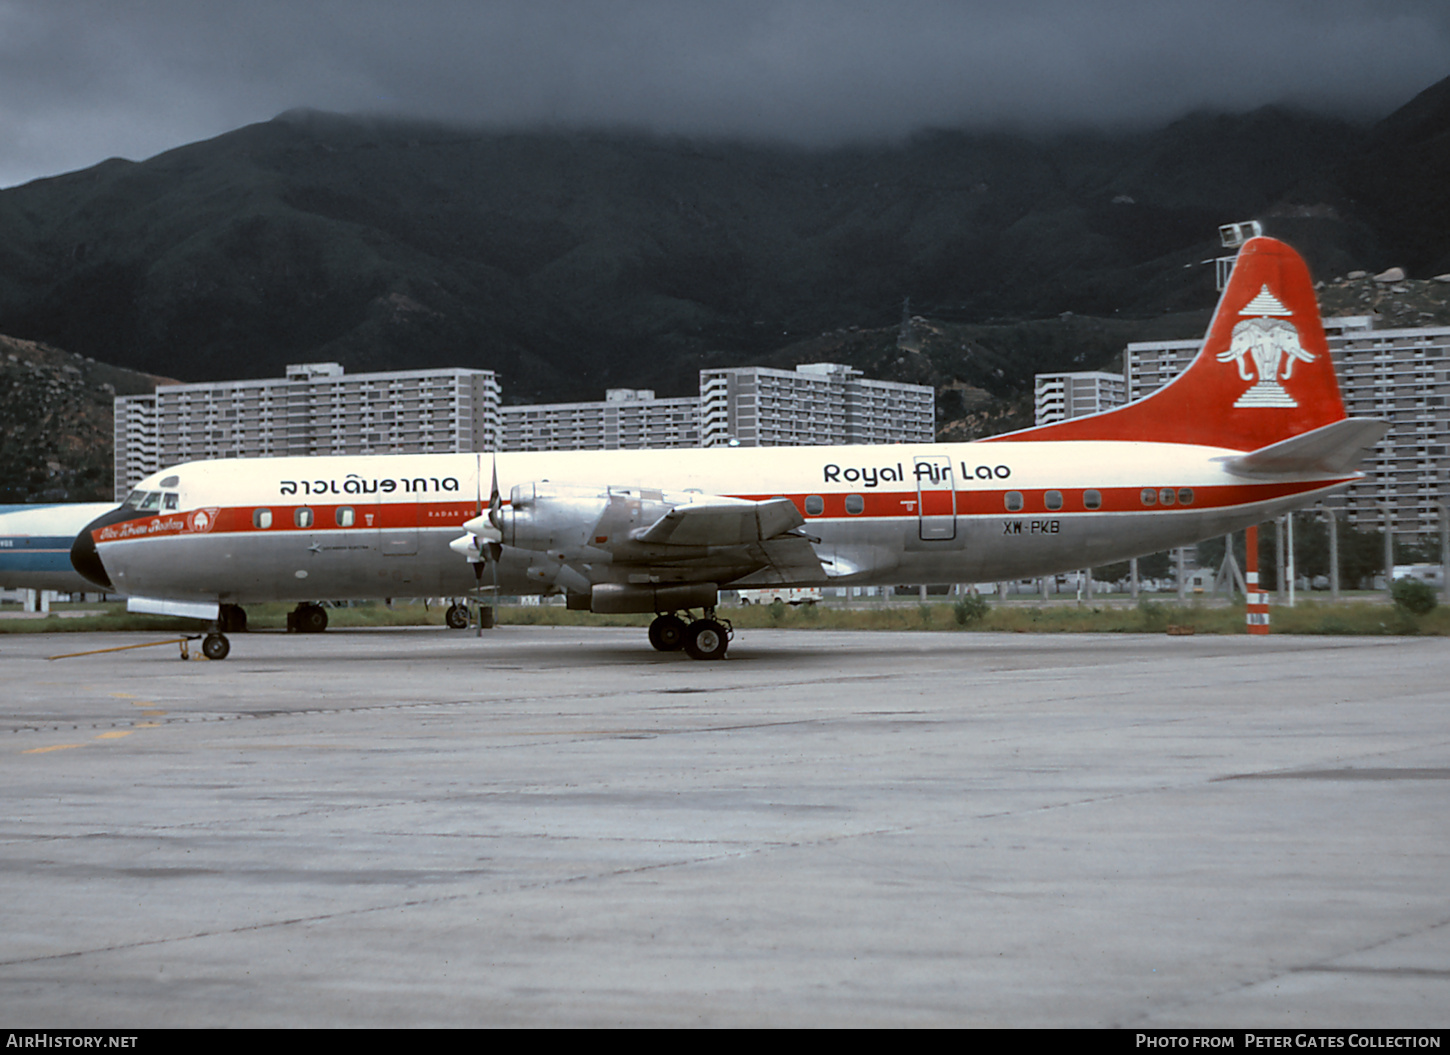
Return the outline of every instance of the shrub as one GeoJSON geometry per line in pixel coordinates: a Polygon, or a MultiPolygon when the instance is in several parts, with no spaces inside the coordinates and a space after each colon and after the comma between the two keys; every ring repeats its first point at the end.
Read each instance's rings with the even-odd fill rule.
{"type": "Polygon", "coordinates": [[[1391,594],[1396,606],[1406,612],[1416,615],[1426,615],[1437,606],[1436,590],[1424,581],[1408,578],[1401,578],[1392,583],[1391,594]]]}
{"type": "Polygon", "coordinates": [[[985,618],[990,609],[986,600],[977,595],[966,595],[958,599],[953,606],[954,617],[958,626],[968,626],[981,621],[985,618]]]}

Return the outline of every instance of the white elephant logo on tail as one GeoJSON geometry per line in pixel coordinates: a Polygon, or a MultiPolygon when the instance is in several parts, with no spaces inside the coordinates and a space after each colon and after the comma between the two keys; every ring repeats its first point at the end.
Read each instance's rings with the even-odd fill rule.
{"type": "Polygon", "coordinates": [[[1229,349],[1217,355],[1218,362],[1236,361],[1241,379],[1255,382],[1234,404],[1235,408],[1254,407],[1295,408],[1298,404],[1279,382],[1291,377],[1295,361],[1311,362],[1317,357],[1303,348],[1296,328],[1287,319],[1261,318],[1246,319],[1235,326],[1229,349]]]}

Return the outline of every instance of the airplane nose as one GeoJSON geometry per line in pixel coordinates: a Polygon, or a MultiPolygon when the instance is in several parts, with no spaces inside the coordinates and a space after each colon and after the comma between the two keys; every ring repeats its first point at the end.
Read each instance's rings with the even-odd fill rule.
{"type": "Polygon", "coordinates": [[[72,543],[70,555],[72,566],[83,577],[105,590],[112,591],[114,587],[99,556],[92,531],[129,518],[134,512],[123,507],[118,508],[104,514],[85,526],[72,543]]]}

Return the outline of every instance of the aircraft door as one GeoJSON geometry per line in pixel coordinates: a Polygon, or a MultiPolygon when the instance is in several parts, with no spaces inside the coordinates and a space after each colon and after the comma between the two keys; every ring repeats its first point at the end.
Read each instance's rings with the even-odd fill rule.
{"type": "Polygon", "coordinates": [[[917,506],[918,512],[919,538],[924,541],[943,541],[956,539],[956,494],[951,459],[945,455],[916,456],[914,467],[918,498],[917,506]]]}

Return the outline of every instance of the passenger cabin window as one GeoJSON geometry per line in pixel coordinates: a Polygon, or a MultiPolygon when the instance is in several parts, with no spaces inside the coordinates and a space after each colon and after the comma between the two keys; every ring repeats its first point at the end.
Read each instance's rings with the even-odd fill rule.
{"type": "Polygon", "coordinates": [[[1099,491],[1090,489],[1085,491],[1083,497],[1084,508],[1090,510],[1097,510],[1101,508],[1102,504],[1102,497],[1099,491]]]}
{"type": "Polygon", "coordinates": [[[340,527],[350,527],[354,525],[355,521],[355,513],[353,507],[348,507],[345,506],[336,508],[335,517],[336,525],[340,527]]]}
{"type": "Polygon", "coordinates": [[[298,507],[294,512],[294,525],[299,528],[307,528],[312,526],[314,521],[314,515],[313,510],[307,507],[298,507]]]}
{"type": "Polygon", "coordinates": [[[1005,507],[1008,512],[1020,512],[1024,507],[1024,501],[1022,493],[1017,491],[1008,491],[1005,496],[1005,507]]]}
{"type": "Polygon", "coordinates": [[[254,510],[252,519],[255,528],[264,530],[270,528],[273,522],[273,515],[271,510],[266,508],[259,508],[254,510]]]}
{"type": "Polygon", "coordinates": [[[1159,493],[1159,502],[1163,505],[1173,505],[1175,498],[1175,494],[1173,488],[1162,488],[1159,493]]]}
{"type": "Polygon", "coordinates": [[[824,500],[822,496],[818,495],[807,495],[805,501],[805,513],[809,516],[820,516],[824,511],[824,500]]]}
{"type": "Polygon", "coordinates": [[[845,500],[845,510],[848,515],[859,515],[864,512],[865,505],[863,496],[859,494],[848,494],[845,500]]]}
{"type": "Polygon", "coordinates": [[[1194,500],[1194,493],[1192,489],[1188,488],[1180,488],[1177,493],[1178,500],[1179,504],[1192,504],[1194,500]]]}
{"type": "Polygon", "coordinates": [[[1057,511],[1062,509],[1063,505],[1063,497],[1060,491],[1050,490],[1045,493],[1044,498],[1046,509],[1050,511],[1057,511]]]}
{"type": "Polygon", "coordinates": [[[1144,506],[1151,506],[1156,504],[1157,496],[1156,490],[1151,488],[1144,488],[1141,493],[1141,501],[1144,506]]]}

